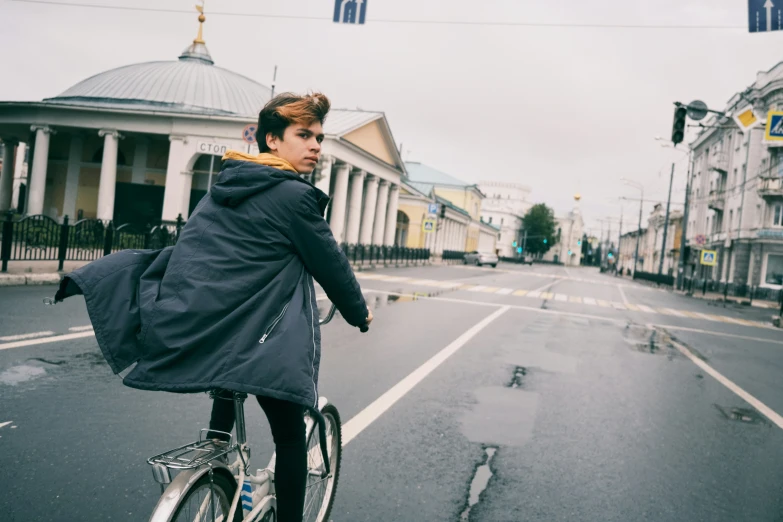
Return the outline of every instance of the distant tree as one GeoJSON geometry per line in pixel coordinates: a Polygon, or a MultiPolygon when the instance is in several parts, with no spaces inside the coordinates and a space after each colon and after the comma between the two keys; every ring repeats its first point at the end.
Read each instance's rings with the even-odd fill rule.
{"type": "Polygon", "coordinates": [[[527,234],[527,239],[526,243],[527,253],[536,256],[545,254],[557,242],[557,224],[553,210],[542,203],[534,205],[522,219],[523,228],[527,234]]]}

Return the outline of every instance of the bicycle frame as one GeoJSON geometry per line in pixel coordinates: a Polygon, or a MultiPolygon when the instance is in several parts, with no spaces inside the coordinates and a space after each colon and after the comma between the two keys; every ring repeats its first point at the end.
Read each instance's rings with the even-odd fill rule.
{"type": "MultiPolygon", "coordinates": [[[[218,446],[212,440],[202,439],[201,434],[214,430],[201,429],[199,440],[149,458],[147,462],[152,466],[154,479],[161,484],[162,494],[154,509],[150,522],[171,522],[180,503],[193,485],[205,475],[219,473],[236,482],[237,487],[226,522],[232,521],[236,510],[245,509],[243,504],[250,504],[253,508],[242,518],[243,522],[253,522],[261,519],[271,510],[277,508],[274,486],[274,471],[276,458],[274,454],[265,468],[257,470],[256,474],[249,474],[250,460],[250,448],[247,443],[243,401],[248,395],[234,392],[233,396],[236,424],[236,443],[230,433],[227,446],[218,446]],[[243,487],[246,483],[257,485],[248,502],[243,502],[243,487]],[[221,458],[235,451],[238,457],[229,466],[221,458]],[[172,481],[170,469],[182,470],[172,481]],[[191,459],[184,458],[191,453],[196,453],[191,459]]],[[[319,419],[312,414],[318,415],[328,402],[326,398],[319,396],[317,410],[305,414],[306,432],[308,439],[313,431],[318,428],[319,419]]],[[[319,432],[325,465],[328,471],[329,463],[323,434],[319,432]]],[[[326,317],[318,323],[323,325],[331,321],[337,309],[332,305],[326,317]]],[[[213,496],[209,494],[202,505],[201,510],[207,509],[213,496]]]]}

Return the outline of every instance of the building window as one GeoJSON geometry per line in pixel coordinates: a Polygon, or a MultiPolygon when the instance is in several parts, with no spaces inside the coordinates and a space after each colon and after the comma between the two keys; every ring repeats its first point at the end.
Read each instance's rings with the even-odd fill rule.
{"type": "Polygon", "coordinates": [[[779,227],[783,226],[783,205],[779,204],[775,204],[773,208],[773,215],[772,226],[779,227]]]}
{"type": "Polygon", "coordinates": [[[504,218],[501,218],[501,227],[504,223],[504,218]]]}
{"type": "Polygon", "coordinates": [[[769,254],[767,258],[767,263],[765,277],[766,284],[779,285],[783,284],[783,255],[777,255],[769,254]]]}

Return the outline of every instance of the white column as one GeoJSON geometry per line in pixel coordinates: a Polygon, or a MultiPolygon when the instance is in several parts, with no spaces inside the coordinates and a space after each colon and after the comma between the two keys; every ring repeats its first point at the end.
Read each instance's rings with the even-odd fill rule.
{"type": "Polygon", "coordinates": [[[42,214],[43,210],[47,171],[50,136],[54,131],[46,126],[31,126],[31,130],[36,132],[35,145],[33,159],[33,168],[30,175],[28,203],[26,209],[26,215],[33,215],[42,214]]]}
{"type": "Polygon", "coordinates": [[[386,216],[384,237],[383,244],[386,246],[393,246],[395,238],[396,230],[398,208],[399,192],[399,185],[392,185],[390,188],[386,216]]]}
{"type": "Polygon", "coordinates": [[[378,193],[379,181],[378,177],[367,175],[364,186],[364,202],[360,227],[359,244],[370,245],[373,241],[373,230],[374,220],[376,213],[376,208],[378,201],[378,193]]]}
{"type": "Polygon", "coordinates": [[[326,194],[329,195],[332,168],[333,166],[333,161],[331,157],[325,157],[322,161],[322,165],[319,172],[320,178],[315,184],[315,186],[326,194]]]}
{"type": "Polygon", "coordinates": [[[113,220],[116,177],[119,133],[115,130],[105,129],[99,130],[99,136],[104,137],[104,144],[99,185],[97,212],[97,219],[104,221],[109,221],[113,220]]]}
{"type": "Polygon", "coordinates": [[[83,150],[83,138],[77,134],[72,134],[69,152],[66,180],[63,204],[63,216],[68,216],[72,224],[75,221],[78,189],[83,150]]]}
{"type": "Polygon", "coordinates": [[[346,242],[350,244],[357,244],[359,239],[361,217],[363,185],[365,175],[364,171],[359,170],[352,173],[351,175],[349,191],[349,203],[346,234],[346,242]]]}
{"type": "Polygon", "coordinates": [[[184,171],[181,173],[182,191],[182,199],[180,208],[180,212],[184,220],[188,220],[190,208],[190,201],[193,177],[193,171],[184,171]]]}
{"type": "Polygon", "coordinates": [[[372,238],[372,244],[377,245],[382,245],[384,242],[384,235],[386,223],[385,218],[386,218],[389,195],[389,182],[384,180],[380,182],[380,185],[378,190],[372,238]]]}
{"type": "Polygon", "coordinates": [[[14,153],[17,142],[9,141],[3,141],[3,159],[2,170],[0,173],[0,212],[5,212],[11,208],[13,187],[14,165],[14,153]]]}
{"type": "Polygon", "coordinates": [[[136,184],[144,184],[146,177],[146,169],[148,156],[149,144],[148,140],[142,137],[136,138],[135,146],[131,183],[136,184]]]}
{"type": "Polygon", "coordinates": [[[184,187],[186,179],[191,178],[184,174],[186,160],[185,156],[186,138],[182,136],[169,136],[170,145],[167,168],[162,215],[162,221],[175,222],[179,214],[183,213],[182,206],[184,187]]]}
{"type": "Polygon", "coordinates": [[[346,219],[346,208],[350,166],[346,164],[336,165],[334,192],[331,202],[330,226],[333,234],[338,244],[344,242],[344,231],[346,219]]]}

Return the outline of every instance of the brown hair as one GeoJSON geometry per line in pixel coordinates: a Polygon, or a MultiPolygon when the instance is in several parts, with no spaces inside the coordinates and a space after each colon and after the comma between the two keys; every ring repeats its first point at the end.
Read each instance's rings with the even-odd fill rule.
{"type": "Polygon", "coordinates": [[[321,93],[314,93],[302,96],[291,93],[281,93],[267,103],[259,114],[256,136],[260,152],[270,152],[265,139],[268,133],[282,140],[285,129],[292,124],[311,124],[317,121],[323,124],[331,105],[329,99],[321,93]]]}

